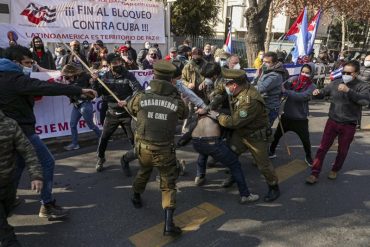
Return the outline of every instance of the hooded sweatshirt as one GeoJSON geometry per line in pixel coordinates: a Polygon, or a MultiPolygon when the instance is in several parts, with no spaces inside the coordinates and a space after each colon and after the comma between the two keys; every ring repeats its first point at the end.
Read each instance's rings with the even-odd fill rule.
{"type": "Polygon", "coordinates": [[[35,127],[36,119],[33,111],[34,101],[34,96],[74,95],[79,95],[83,92],[80,87],[73,86],[55,83],[51,84],[46,81],[43,81],[29,77],[24,75],[20,66],[7,59],[0,59],[0,110],[2,110],[5,115],[17,121],[20,126],[26,135],[30,135],[35,134],[35,127]]]}
{"type": "Polygon", "coordinates": [[[309,112],[309,104],[308,104],[312,97],[312,93],[316,88],[315,84],[313,84],[313,78],[315,74],[315,68],[314,64],[310,63],[306,65],[311,67],[311,74],[308,82],[307,82],[300,87],[301,77],[297,76],[291,78],[284,84],[284,88],[286,89],[285,93],[287,97],[284,107],[284,112],[283,116],[289,119],[296,120],[304,120],[308,118],[309,112]]]}
{"type": "MultiPolygon", "coordinates": [[[[282,62],[278,62],[278,63],[264,72],[263,72],[261,76],[257,82],[257,86],[256,87],[263,97],[265,101],[267,109],[272,109],[279,108],[280,106],[281,86],[288,72],[283,66],[282,62]]],[[[289,78],[289,73],[288,76],[289,78]]]]}

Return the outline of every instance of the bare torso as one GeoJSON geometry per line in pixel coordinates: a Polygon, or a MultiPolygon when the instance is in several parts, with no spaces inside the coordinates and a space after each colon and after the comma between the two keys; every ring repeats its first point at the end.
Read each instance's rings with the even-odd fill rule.
{"type": "Polygon", "coordinates": [[[197,124],[195,128],[192,133],[192,137],[213,137],[220,136],[221,132],[220,127],[215,121],[208,117],[204,117],[199,119],[197,124]]]}

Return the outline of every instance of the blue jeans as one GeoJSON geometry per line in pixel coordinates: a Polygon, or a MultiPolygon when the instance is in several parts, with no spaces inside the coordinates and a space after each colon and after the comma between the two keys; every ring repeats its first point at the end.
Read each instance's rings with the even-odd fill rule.
{"type": "MultiPolygon", "coordinates": [[[[36,152],[36,154],[41,165],[43,174],[43,186],[40,197],[41,199],[41,203],[44,204],[51,202],[53,200],[52,195],[53,181],[55,162],[53,155],[50,152],[47,147],[42,141],[37,134],[32,134],[34,135],[27,136],[30,142],[33,146],[36,152]]],[[[23,158],[19,155],[17,155],[17,160],[16,181],[18,186],[23,171],[25,167],[25,162],[23,158]]]]}
{"type": "Polygon", "coordinates": [[[193,147],[199,154],[197,168],[197,176],[205,175],[206,169],[206,164],[208,156],[213,157],[216,162],[220,162],[226,166],[230,169],[231,173],[237,184],[239,190],[240,196],[249,196],[250,194],[245,179],[244,174],[241,168],[241,165],[236,154],[229,148],[227,144],[218,137],[206,137],[204,138],[193,138],[193,147]]]}
{"type": "Polygon", "coordinates": [[[77,126],[79,121],[81,117],[83,117],[89,128],[95,132],[98,138],[100,137],[101,133],[101,132],[98,127],[94,124],[93,119],[93,105],[90,101],[86,101],[76,106],[74,106],[72,110],[70,122],[72,139],[72,144],[77,146],[78,142],[78,135],[77,126]]]}
{"type": "Polygon", "coordinates": [[[271,127],[278,116],[279,114],[279,108],[272,108],[274,109],[269,109],[269,113],[268,115],[270,126],[271,127]]]}

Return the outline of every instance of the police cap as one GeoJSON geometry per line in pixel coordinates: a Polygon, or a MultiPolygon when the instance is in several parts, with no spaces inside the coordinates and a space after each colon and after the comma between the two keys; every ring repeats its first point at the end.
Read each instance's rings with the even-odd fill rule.
{"type": "Polygon", "coordinates": [[[108,54],[106,59],[108,64],[110,64],[115,60],[122,60],[121,56],[119,54],[115,53],[112,53],[108,54]]]}
{"type": "Polygon", "coordinates": [[[247,82],[246,73],[244,70],[222,68],[222,72],[221,70],[222,76],[226,82],[226,84],[235,82],[235,83],[239,85],[243,84],[247,82]]]}
{"type": "Polygon", "coordinates": [[[167,76],[172,77],[174,74],[176,70],[176,68],[172,63],[165,60],[161,60],[153,64],[154,74],[156,75],[163,76],[167,76]]]}

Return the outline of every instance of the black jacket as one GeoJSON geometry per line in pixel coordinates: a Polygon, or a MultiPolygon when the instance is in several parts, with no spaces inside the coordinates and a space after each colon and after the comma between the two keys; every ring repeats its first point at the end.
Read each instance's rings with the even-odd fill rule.
{"type": "Polygon", "coordinates": [[[50,51],[46,49],[44,49],[42,53],[42,54],[41,58],[39,58],[36,51],[34,50],[32,51],[33,59],[33,60],[37,62],[37,64],[43,68],[51,70],[56,70],[55,62],[52,55],[50,51]]]}
{"type": "Polygon", "coordinates": [[[36,80],[24,75],[19,67],[8,59],[0,59],[0,108],[6,116],[16,120],[26,135],[31,135],[35,133],[35,127],[36,119],[33,111],[34,101],[34,96],[45,96],[68,95],[79,95],[83,92],[80,87],[60,84],[57,83],[51,84],[45,81],[36,80]]]}
{"type": "Polygon", "coordinates": [[[131,47],[130,47],[127,52],[128,54],[129,59],[135,62],[137,61],[137,54],[136,50],[131,47]]]}
{"type": "MultiPolygon", "coordinates": [[[[123,69],[121,75],[115,75],[110,71],[106,73],[102,79],[112,92],[121,100],[127,100],[136,92],[142,90],[142,87],[133,74],[124,68],[123,69]]],[[[122,113],[129,116],[125,109],[119,106],[113,96],[110,95],[108,91],[103,88],[99,83],[100,82],[94,81],[93,88],[97,91],[99,95],[102,95],[104,100],[108,101],[108,108],[112,111],[122,113]]]]}
{"type": "Polygon", "coordinates": [[[348,93],[340,92],[338,90],[338,86],[343,83],[342,79],[338,79],[333,81],[326,87],[320,90],[318,97],[330,96],[331,102],[329,112],[329,118],[339,123],[348,124],[357,124],[361,117],[362,111],[362,106],[369,105],[370,101],[370,85],[367,83],[356,79],[346,84],[350,89],[348,93]]]}

